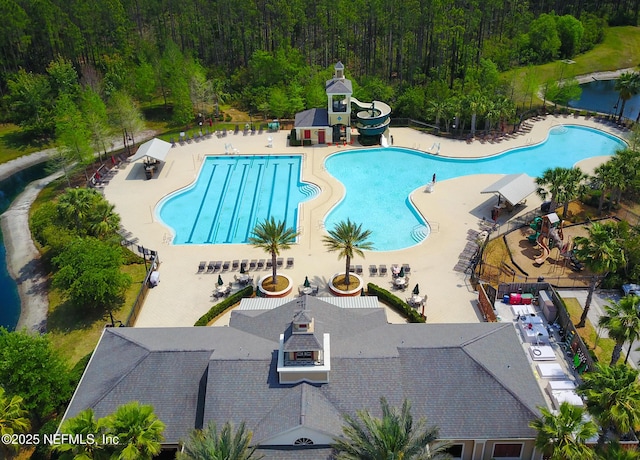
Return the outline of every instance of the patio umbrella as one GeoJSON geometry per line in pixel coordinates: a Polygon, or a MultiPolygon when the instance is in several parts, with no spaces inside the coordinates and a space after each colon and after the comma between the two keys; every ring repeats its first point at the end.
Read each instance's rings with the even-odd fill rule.
{"type": "Polygon", "coordinates": [[[222,286],[224,283],[221,277],[221,275],[218,276],[217,284],[220,286],[222,286]]]}
{"type": "Polygon", "coordinates": [[[419,288],[418,284],[416,284],[413,290],[413,294],[415,295],[419,295],[419,288]]]}
{"type": "Polygon", "coordinates": [[[308,276],[305,276],[304,287],[310,287],[310,283],[308,279],[308,276]]]}
{"type": "Polygon", "coordinates": [[[398,277],[402,278],[406,276],[405,275],[404,268],[402,267],[399,272],[398,277]]]}

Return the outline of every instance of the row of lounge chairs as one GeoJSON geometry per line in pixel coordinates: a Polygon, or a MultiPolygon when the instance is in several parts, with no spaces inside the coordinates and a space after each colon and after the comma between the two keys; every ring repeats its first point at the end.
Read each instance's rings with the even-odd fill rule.
{"type": "MultiPolygon", "coordinates": [[[[379,276],[386,276],[388,272],[386,264],[381,264],[377,266],[375,265],[369,265],[369,270],[370,276],[377,276],[379,273],[379,276]]],[[[410,265],[405,263],[400,266],[393,264],[392,267],[401,267],[407,275],[412,271],[410,265]]],[[[361,273],[362,271],[360,266],[356,266],[356,273],[361,273]],[[360,272],[357,271],[357,267],[360,267],[360,272]]],[[[349,270],[352,271],[354,270],[349,270]]]]}
{"type": "MultiPolygon", "coordinates": [[[[243,259],[242,261],[238,260],[228,261],[211,261],[207,263],[206,261],[200,261],[198,267],[197,273],[211,273],[219,271],[234,271],[240,269],[243,271],[268,269],[272,269],[272,259],[253,259],[250,261],[247,259],[243,259]]],[[[291,257],[286,259],[286,268],[292,268],[294,264],[294,258],[291,257]]],[[[276,258],[276,266],[281,269],[285,263],[284,258],[276,258]]]]}

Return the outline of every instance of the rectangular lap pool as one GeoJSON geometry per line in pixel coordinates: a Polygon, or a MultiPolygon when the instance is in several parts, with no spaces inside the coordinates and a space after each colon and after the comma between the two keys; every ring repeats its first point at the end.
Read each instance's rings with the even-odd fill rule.
{"type": "Polygon", "coordinates": [[[315,185],[301,182],[301,155],[285,156],[207,156],[194,184],[163,199],[158,206],[157,216],[174,231],[173,244],[223,244],[246,243],[257,223],[272,216],[277,220],[285,221],[287,227],[298,228],[298,204],[317,195],[320,190],[315,185]]]}

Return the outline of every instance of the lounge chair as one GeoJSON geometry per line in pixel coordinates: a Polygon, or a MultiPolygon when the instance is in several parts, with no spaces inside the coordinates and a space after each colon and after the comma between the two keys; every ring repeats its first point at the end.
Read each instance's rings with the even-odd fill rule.
{"type": "Polygon", "coordinates": [[[273,264],[272,263],[272,259],[267,259],[266,262],[266,268],[268,269],[272,268],[273,264]]]}
{"type": "Polygon", "coordinates": [[[361,274],[363,273],[363,269],[362,265],[356,265],[356,274],[360,275],[361,274]]]}
{"type": "Polygon", "coordinates": [[[204,271],[206,266],[206,261],[201,261],[199,264],[198,269],[198,273],[200,273],[204,271]]]}
{"type": "Polygon", "coordinates": [[[351,273],[355,273],[356,270],[355,265],[350,265],[349,268],[349,272],[351,273]]]}
{"type": "Polygon", "coordinates": [[[170,140],[171,146],[172,148],[176,147],[176,143],[173,137],[170,140]]]}
{"type": "Polygon", "coordinates": [[[257,268],[257,261],[256,259],[252,259],[249,264],[249,269],[254,270],[257,268]]]}
{"type": "Polygon", "coordinates": [[[214,271],[219,270],[221,269],[222,265],[222,261],[215,261],[214,266],[214,271]]]}
{"type": "Polygon", "coordinates": [[[214,270],[214,261],[210,261],[207,267],[207,272],[213,272],[214,270]]]}
{"type": "Polygon", "coordinates": [[[236,124],[234,131],[234,135],[237,135],[239,132],[239,125],[236,124]]]}
{"type": "Polygon", "coordinates": [[[189,136],[188,132],[185,137],[186,138],[186,142],[189,144],[193,143],[192,142],[192,138],[189,136]]]}
{"type": "Polygon", "coordinates": [[[376,265],[371,265],[369,266],[370,276],[374,276],[378,274],[377,273],[378,269],[377,269],[376,265]]]}
{"type": "Polygon", "coordinates": [[[290,257],[291,258],[287,258],[287,268],[292,268],[294,264],[294,258],[290,257]]]}
{"type": "Polygon", "coordinates": [[[232,265],[232,270],[237,270],[239,268],[239,264],[240,264],[239,260],[233,260],[232,265]]]}
{"type": "Polygon", "coordinates": [[[222,137],[226,137],[227,135],[227,129],[225,128],[223,128],[222,135],[222,137]]]}
{"type": "Polygon", "coordinates": [[[386,276],[387,274],[387,268],[385,264],[380,264],[379,267],[380,276],[386,276]]]}
{"type": "Polygon", "coordinates": [[[283,266],[284,260],[282,257],[278,257],[280,258],[277,258],[277,262],[276,263],[278,268],[281,268],[283,266]]]}
{"type": "Polygon", "coordinates": [[[230,267],[230,262],[228,261],[224,261],[222,265],[222,269],[224,270],[228,270],[230,267]]]}
{"type": "Polygon", "coordinates": [[[259,269],[263,269],[265,266],[265,259],[260,259],[257,263],[257,268],[259,269]]]}
{"type": "Polygon", "coordinates": [[[248,269],[248,265],[249,263],[247,259],[243,259],[240,264],[241,270],[246,270],[248,269]]]}

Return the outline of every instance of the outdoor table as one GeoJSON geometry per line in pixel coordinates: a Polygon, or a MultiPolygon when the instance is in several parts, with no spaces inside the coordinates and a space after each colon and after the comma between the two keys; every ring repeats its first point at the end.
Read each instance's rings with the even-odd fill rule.
{"type": "Polygon", "coordinates": [[[219,295],[224,295],[225,291],[226,291],[226,287],[224,285],[222,286],[217,286],[215,290],[218,296],[219,295]]]}
{"type": "Polygon", "coordinates": [[[238,279],[238,280],[241,284],[245,284],[248,283],[249,279],[249,275],[245,274],[241,274],[238,279]]]}
{"type": "Polygon", "coordinates": [[[302,293],[308,295],[312,294],[313,290],[311,287],[304,287],[302,291],[302,293]]]}
{"type": "Polygon", "coordinates": [[[394,282],[396,286],[404,286],[406,283],[406,279],[404,278],[399,278],[401,277],[397,278],[396,278],[394,282]]]}
{"type": "Polygon", "coordinates": [[[413,295],[411,298],[412,303],[416,305],[418,305],[422,303],[423,299],[422,297],[417,295],[413,295]]]}

